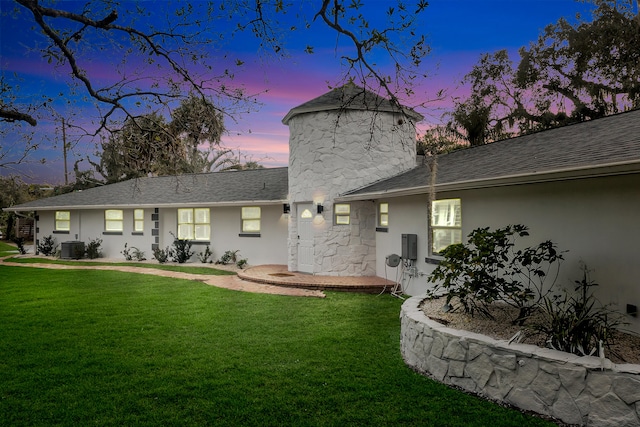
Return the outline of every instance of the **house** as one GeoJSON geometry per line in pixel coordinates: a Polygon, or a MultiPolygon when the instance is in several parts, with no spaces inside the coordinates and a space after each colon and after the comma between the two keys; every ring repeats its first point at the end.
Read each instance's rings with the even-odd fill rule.
{"type": "Polygon", "coordinates": [[[463,241],[474,228],[525,224],[532,234],[524,243],[530,246],[550,239],[567,252],[558,283],[569,286],[581,278],[580,263],[588,265],[596,282],[601,284],[597,293],[603,303],[616,303],[627,316],[631,329],[640,332],[640,321],[633,314],[640,305],[640,126],[640,110],[453,152],[416,165],[415,124],[423,118],[412,109],[398,108],[387,100],[350,83],[292,109],[282,120],[290,129],[290,167],[165,177],[147,177],[13,206],[8,211],[36,211],[36,239],[51,234],[59,241],[102,238],[105,256],[119,257],[125,243],[148,252],[170,245],[175,236],[192,240],[196,251],[208,244],[217,258],[227,250],[237,250],[252,264],[286,264],[290,270],[320,275],[401,277],[404,292],[415,296],[429,288],[426,278],[438,263],[438,251],[450,243],[463,241]],[[388,261],[393,253],[404,257],[399,267],[388,261]]]}

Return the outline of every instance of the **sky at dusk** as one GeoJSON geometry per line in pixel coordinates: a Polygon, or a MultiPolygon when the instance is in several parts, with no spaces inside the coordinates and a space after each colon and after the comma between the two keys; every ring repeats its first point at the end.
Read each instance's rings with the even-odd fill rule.
{"type": "MultiPolygon", "coordinates": [[[[478,60],[481,54],[507,48],[516,61],[518,48],[536,40],[542,29],[562,17],[573,19],[577,11],[587,16],[592,5],[570,0],[432,0],[419,21],[432,51],[421,65],[430,76],[415,91],[414,97],[404,102],[412,107],[434,98],[436,91],[447,89],[447,99],[416,109],[427,118],[418,126],[423,128],[438,122],[438,118],[451,104],[451,97],[465,95],[465,89],[458,86],[463,77],[478,60]]],[[[257,52],[251,43],[244,44],[241,37],[233,45],[223,47],[228,55],[243,60],[244,64],[236,74],[235,81],[245,87],[248,93],[259,93],[259,108],[251,113],[236,117],[236,121],[225,119],[227,133],[222,140],[222,146],[242,152],[246,157],[242,160],[254,160],[267,167],[286,166],[288,161],[288,128],[280,122],[290,109],[328,91],[328,84],[336,84],[342,72],[335,34],[315,24],[311,29],[284,40],[289,57],[283,59],[257,52]],[[314,45],[314,54],[303,53],[305,45],[314,45]]],[[[5,77],[18,72],[25,78],[20,84],[22,97],[35,96],[47,93],[54,97],[61,92],[68,93],[64,67],[56,70],[36,53],[27,54],[26,46],[34,46],[24,21],[13,16],[14,3],[9,0],[0,0],[0,70],[5,77]]],[[[17,172],[26,174],[26,181],[56,184],[64,182],[61,145],[53,147],[55,141],[61,139],[59,124],[52,120],[43,120],[34,129],[36,140],[43,134],[48,137],[31,161],[20,167],[17,172]],[[45,165],[32,160],[46,158],[45,165]]],[[[94,142],[82,138],[75,142],[68,164],[71,169],[74,160],[95,153],[94,142]]],[[[21,151],[21,141],[14,138],[5,122],[0,146],[17,156],[21,151]]],[[[102,62],[111,59],[103,54],[94,61],[92,75],[100,77],[101,70],[108,71],[110,67],[102,62]]],[[[381,16],[391,3],[385,0],[364,0],[366,7],[379,9],[381,16]]],[[[16,170],[0,168],[0,175],[16,174],[16,170]]],[[[79,87],[77,97],[84,95],[79,87]]],[[[153,2],[141,2],[146,6],[153,2]]]]}

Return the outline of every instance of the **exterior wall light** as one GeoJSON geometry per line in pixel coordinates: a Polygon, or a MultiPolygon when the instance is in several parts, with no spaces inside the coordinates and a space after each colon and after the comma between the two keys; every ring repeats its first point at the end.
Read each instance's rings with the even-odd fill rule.
{"type": "Polygon", "coordinates": [[[290,204],[286,203],[284,204],[283,205],[283,214],[290,214],[290,204]]]}
{"type": "Polygon", "coordinates": [[[322,204],[318,203],[317,206],[317,214],[322,214],[324,210],[324,208],[322,204]]]}

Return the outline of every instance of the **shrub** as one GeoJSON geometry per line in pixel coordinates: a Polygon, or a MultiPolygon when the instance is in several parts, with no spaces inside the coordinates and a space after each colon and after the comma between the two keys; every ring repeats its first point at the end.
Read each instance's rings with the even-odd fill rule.
{"type": "Polygon", "coordinates": [[[146,260],[145,255],[144,257],[144,252],[135,247],[128,248],[128,246],[126,242],[124,248],[121,252],[124,256],[126,261],[131,261],[135,259],[137,261],[142,261],[146,260]]]}
{"type": "Polygon", "coordinates": [[[57,251],[57,245],[55,239],[50,235],[48,236],[44,236],[41,241],[37,246],[38,252],[46,256],[54,255],[57,251]]]}
{"type": "Polygon", "coordinates": [[[622,316],[608,306],[601,305],[593,295],[592,288],[599,285],[591,280],[587,267],[583,265],[583,279],[575,281],[576,285],[572,295],[565,291],[561,294],[556,294],[544,297],[542,306],[545,320],[533,327],[537,330],[545,334],[550,348],[579,355],[600,355],[605,346],[610,347],[612,343],[614,330],[623,324],[622,316]]]}
{"type": "Polygon", "coordinates": [[[209,259],[213,254],[210,249],[209,245],[207,245],[204,252],[199,253],[198,256],[199,260],[203,263],[205,263],[209,262],[209,259]]]}
{"type": "Polygon", "coordinates": [[[225,265],[238,262],[237,261],[237,257],[239,252],[239,250],[234,250],[236,251],[227,250],[216,263],[225,265]]]}
{"type": "Polygon", "coordinates": [[[85,251],[86,255],[89,259],[93,259],[98,258],[102,256],[100,249],[102,243],[102,239],[98,238],[97,238],[89,240],[86,246],[85,251]]]}
{"type": "Polygon", "coordinates": [[[170,256],[174,262],[183,263],[187,262],[191,257],[195,253],[191,249],[192,244],[189,240],[176,238],[175,235],[171,234],[174,238],[173,244],[174,248],[170,251],[170,256]]]}
{"type": "Polygon", "coordinates": [[[26,240],[22,237],[15,237],[11,240],[17,245],[18,252],[23,255],[27,253],[27,251],[24,245],[25,241],[26,240]]]}
{"type": "Polygon", "coordinates": [[[167,247],[166,249],[162,249],[158,248],[157,249],[153,249],[153,255],[156,260],[161,264],[166,263],[170,255],[171,250],[167,247]]]}
{"type": "Polygon", "coordinates": [[[447,304],[456,296],[465,312],[473,316],[477,313],[491,318],[488,306],[498,300],[518,308],[518,316],[512,322],[522,325],[526,320],[544,295],[548,294],[555,283],[563,256],[556,250],[556,246],[550,241],[543,242],[534,247],[516,250],[515,238],[529,236],[528,229],[525,225],[511,225],[492,231],[488,228],[479,228],[471,232],[467,244],[456,244],[448,246],[441,254],[444,259],[427,279],[437,285],[429,292],[434,296],[442,287],[445,291],[447,304]],[[551,271],[555,272],[550,285],[545,284],[551,271]]]}
{"type": "Polygon", "coordinates": [[[246,259],[241,259],[236,262],[236,266],[240,269],[241,269],[245,268],[248,263],[248,260],[246,259]]]}

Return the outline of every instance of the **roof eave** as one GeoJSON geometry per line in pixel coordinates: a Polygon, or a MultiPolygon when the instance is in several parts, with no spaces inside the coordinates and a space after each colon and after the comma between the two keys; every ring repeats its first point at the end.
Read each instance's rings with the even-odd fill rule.
{"type": "Polygon", "coordinates": [[[4,211],[13,212],[51,211],[64,209],[67,210],[90,210],[113,209],[126,209],[177,208],[210,207],[229,207],[246,206],[250,205],[259,206],[277,205],[281,204],[288,203],[288,199],[279,199],[277,200],[253,200],[201,203],[203,202],[181,203],[127,204],[80,205],[23,207],[17,206],[13,207],[3,208],[4,211]]]}
{"type": "Polygon", "coordinates": [[[468,190],[497,187],[571,180],[612,176],[640,173],[640,160],[613,163],[601,165],[571,168],[523,174],[518,174],[500,177],[452,182],[433,185],[426,185],[394,190],[386,190],[375,192],[342,195],[336,198],[336,202],[344,202],[377,199],[388,197],[398,197],[425,194],[431,191],[438,192],[468,190]]]}

